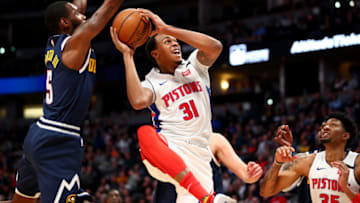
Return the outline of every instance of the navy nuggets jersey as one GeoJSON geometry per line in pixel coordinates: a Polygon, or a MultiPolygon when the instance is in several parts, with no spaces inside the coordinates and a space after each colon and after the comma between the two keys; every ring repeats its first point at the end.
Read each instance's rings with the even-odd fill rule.
{"type": "Polygon", "coordinates": [[[45,64],[47,69],[46,92],[46,97],[43,102],[44,116],[46,119],[79,126],[83,121],[88,110],[95,80],[96,68],[96,62],[94,50],[90,47],[88,54],[85,58],[83,66],[79,71],[70,69],[63,64],[61,59],[62,51],[66,42],[70,36],[68,35],[56,35],[49,38],[47,44],[45,54],[45,64]]]}
{"type": "Polygon", "coordinates": [[[46,87],[46,96],[43,104],[44,116],[31,126],[24,141],[24,153],[18,170],[16,192],[19,195],[28,198],[37,198],[41,190],[41,202],[46,203],[51,203],[74,202],[75,195],[79,193],[81,164],[84,150],[83,141],[80,135],[80,127],[88,111],[94,83],[95,82],[96,66],[94,51],[90,48],[83,62],[83,66],[79,71],[70,69],[63,64],[61,58],[63,49],[70,35],[56,35],[49,38],[46,48],[45,61],[47,74],[46,87]]]}

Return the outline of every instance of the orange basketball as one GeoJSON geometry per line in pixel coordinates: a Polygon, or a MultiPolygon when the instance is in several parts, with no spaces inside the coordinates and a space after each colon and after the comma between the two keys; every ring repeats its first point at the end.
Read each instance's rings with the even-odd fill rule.
{"type": "Polygon", "coordinates": [[[134,48],[138,47],[142,45],[148,40],[150,32],[151,32],[151,24],[149,20],[145,17],[140,15],[136,10],[137,9],[130,8],[122,11],[118,13],[113,21],[113,22],[112,26],[117,29],[119,40],[125,43],[132,48],[134,48]]]}

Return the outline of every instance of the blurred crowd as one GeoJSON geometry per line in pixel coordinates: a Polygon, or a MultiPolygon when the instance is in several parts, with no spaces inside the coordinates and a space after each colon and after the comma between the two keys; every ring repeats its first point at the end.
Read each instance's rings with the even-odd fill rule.
{"type": "MultiPolygon", "coordinates": [[[[272,139],[277,127],[282,124],[286,124],[290,126],[294,136],[294,146],[297,152],[306,152],[317,148],[316,134],[323,120],[330,111],[344,111],[360,125],[360,92],[357,88],[352,90],[331,91],[323,95],[316,94],[299,97],[284,98],[277,103],[270,105],[242,103],[229,103],[214,106],[213,127],[214,131],[222,133],[231,143],[235,151],[245,162],[256,161],[266,170],[271,164],[276,146],[272,139]]],[[[118,189],[124,202],[152,202],[153,193],[157,182],[150,177],[141,161],[136,133],[137,125],[130,126],[123,121],[127,118],[120,116],[113,116],[86,121],[82,129],[82,134],[85,140],[86,145],[81,176],[81,186],[94,196],[97,202],[104,203],[108,192],[112,189],[118,189]]],[[[21,155],[21,146],[28,127],[29,121],[19,121],[12,123],[0,123],[0,200],[8,199],[12,197],[15,185],[16,167],[21,155]]],[[[261,199],[258,192],[259,184],[246,184],[226,168],[222,168],[224,191],[241,202],[255,202],[274,201],[280,199],[296,200],[296,195],[289,193],[281,194],[268,200],[261,199]]],[[[360,153],[360,143],[356,140],[351,147],[360,153]]],[[[150,113],[140,112],[138,113],[150,117],[150,113]]]]}
{"type": "MultiPolygon", "coordinates": [[[[277,127],[283,124],[289,125],[294,135],[294,146],[297,152],[304,152],[318,148],[316,134],[323,120],[329,112],[337,110],[345,112],[360,125],[360,104],[359,75],[354,75],[349,79],[338,77],[334,79],[331,87],[324,93],[318,93],[296,97],[278,98],[273,104],[255,103],[230,103],[214,105],[213,114],[213,128],[215,132],[221,133],[229,140],[237,154],[246,162],[253,161],[259,163],[265,171],[271,165],[276,144],[272,140],[277,127]]],[[[150,124],[150,112],[140,112],[100,117],[93,117],[85,122],[82,131],[85,143],[85,151],[81,176],[81,186],[94,196],[97,203],[105,203],[109,190],[118,189],[123,203],[135,202],[151,203],[153,195],[157,182],[150,177],[141,161],[136,133],[139,123],[128,121],[135,116],[148,118],[146,124],[150,124]]],[[[208,32],[213,33],[227,46],[234,43],[261,43],[276,40],[317,38],[339,33],[360,32],[360,16],[359,7],[344,7],[339,9],[331,8],[321,0],[289,1],[283,4],[272,7],[271,12],[257,8],[249,9],[250,14],[246,14],[247,18],[234,7],[229,8],[228,16],[223,16],[222,20],[206,28],[208,32]],[[269,15],[262,16],[265,12],[269,15]]],[[[17,165],[21,157],[23,140],[32,121],[28,120],[1,120],[0,125],[0,201],[10,199],[14,193],[17,165]]],[[[289,201],[298,202],[296,193],[282,193],[270,199],[264,200],[259,195],[259,184],[246,184],[226,168],[222,168],[224,191],[241,202],[274,202],[289,201]]],[[[2,61],[0,68],[9,70],[2,76],[26,75],[30,70],[32,74],[44,74],[43,54],[29,57],[25,60],[17,60],[15,55],[2,61]],[[33,68],[28,69],[31,63],[33,68]]],[[[120,71],[118,58],[119,54],[109,50],[98,53],[98,66],[108,71],[102,72],[99,68],[99,76],[105,80],[119,80],[120,71]]],[[[249,85],[243,90],[251,92],[264,92],[270,86],[264,83],[263,78],[249,79],[249,85]]],[[[352,149],[360,153],[360,143],[356,140],[353,144],[352,149]]],[[[146,63],[139,60],[142,66],[150,66],[146,63]]],[[[144,59],[140,52],[137,58],[144,59]]],[[[221,63],[227,63],[223,57],[221,63]]],[[[278,88],[278,84],[272,85],[278,88]]]]}

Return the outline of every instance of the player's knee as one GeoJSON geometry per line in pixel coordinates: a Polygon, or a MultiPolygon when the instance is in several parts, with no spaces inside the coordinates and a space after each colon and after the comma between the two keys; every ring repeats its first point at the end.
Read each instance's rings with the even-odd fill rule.
{"type": "Polygon", "coordinates": [[[151,143],[154,141],[154,136],[156,135],[156,131],[152,126],[148,125],[143,125],[145,126],[142,126],[138,129],[137,134],[140,145],[141,146],[145,147],[152,144],[151,143]]]}

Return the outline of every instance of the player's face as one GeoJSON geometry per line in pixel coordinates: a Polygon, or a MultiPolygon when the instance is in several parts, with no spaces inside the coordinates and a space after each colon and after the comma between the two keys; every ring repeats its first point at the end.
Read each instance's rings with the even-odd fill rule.
{"type": "Polygon", "coordinates": [[[106,203],[121,203],[122,201],[121,197],[120,196],[119,191],[115,190],[113,190],[109,192],[108,197],[106,203]]]}
{"type": "Polygon", "coordinates": [[[155,37],[156,43],[156,49],[152,51],[152,55],[160,66],[164,69],[164,68],[168,70],[161,70],[164,72],[173,73],[177,65],[181,64],[182,60],[182,57],[181,48],[176,38],[172,37],[173,36],[160,34],[155,37]]]}
{"type": "Polygon", "coordinates": [[[336,143],[341,142],[341,141],[343,137],[344,133],[346,133],[344,128],[340,120],[334,118],[330,118],[330,119],[323,123],[319,134],[319,138],[320,144],[332,143],[336,143]]]}
{"type": "Polygon", "coordinates": [[[73,30],[75,30],[78,26],[86,21],[86,16],[79,12],[79,10],[77,6],[71,3],[68,3],[69,15],[69,19],[71,22],[73,30]]]}
{"type": "Polygon", "coordinates": [[[323,122],[320,127],[317,134],[317,138],[318,144],[322,144],[320,142],[320,140],[321,131],[325,125],[326,122],[323,122]]]}

